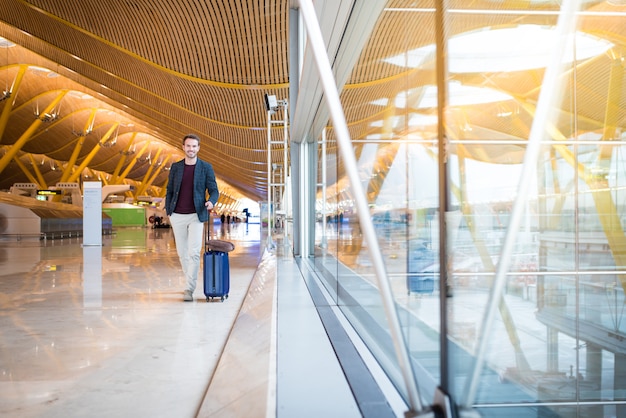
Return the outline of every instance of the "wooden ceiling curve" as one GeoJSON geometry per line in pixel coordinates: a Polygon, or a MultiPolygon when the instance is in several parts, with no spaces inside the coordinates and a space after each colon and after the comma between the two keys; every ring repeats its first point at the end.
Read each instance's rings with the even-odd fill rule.
{"type": "MultiPolygon", "coordinates": [[[[284,96],[288,94],[288,1],[246,1],[225,0],[205,2],[193,0],[118,0],[107,2],[85,0],[80,3],[39,0],[6,0],[0,12],[0,36],[14,43],[15,47],[0,49],[0,75],[11,82],[15,79],[18,65],[30,65],[14,104],[11,117],[0,143],[5,149],[16,141],[33,121],[30,103],[38,94],[43,105],[45,91],[52,92],[58,86],[89,95],[96,103],[87,104],[75,94],[63,98],[61,107],[66,116],[40,127],[35,137],[19,152],[26,161],[25,153],[42,154],[53,152],[55,159],[69,161],[76,138],[72,131],[85,125],[89,106],[113,111],[107,118],[99,111],[96,118],[105,127],[121,119],[117,145],[99,153],[91,165],[106,172],[116,169],[114,154],[122,151],[127,133],[134,130],[151,137],[153,143],[145,153],[155,155],[159,147],[167,146],[169,153],[179,153],[181,137],[189,132],[198,133],[202,139],[200,157],[212,162],[222,185],[228,194],[262,200],[266,194],[266,154],[257,151],[267,147],[267,123],[263,97],[266,93],[284,96]],[[32,88],[34,66],[43,68],[45,73],[59,74],[32,88]]],[[[98,142],[88,138],[79,154],[77,165],[98,142]]],[[[0,189],[8,189],[13,178],[25,177],[22,172],[0,180],[0,189]]],[[[129,171],[133,181],[142,181],[147,169],[129,171]]],[[[282,160],[282,148],[273,146],[272,159],[282,160]]],[[[167,172],[162,172],[154,185],[164,185],[167,172]]],[[[281,137],[282,129],[272,129],[281,137]]]]}
{"type": "MultiPolygon", "coordinates": [[[[63,90],[59,118],[41,123],[10,166],[0,176],[0,189],[6,189],[15,181],[22,181],[27,176],[18,165],[28,166],[34,160],[56,168],[71,161],[78,168],[116,123],[114,145],[110,137],[88,166],[101,171],[104,176],[113,174],[123,158],[129,181],[144,182],[156,155],[171,155],[169,163],[180,156],[180,139],[192,131],[202,136],[200,157],[212,162],[225,192],[263,201],[267,190],[267,118],[263,97],[266,93],[282,98],[289,98],[289,0],[82,0],[78,2],[46,0],[0,0],[0,35],[16,46],[0,48],[0,88],[7,89],[22,77],[11,97],[0,102],[0,112],[10,103],[9,123],[2,124],[0,115],[0,164],[7,151],[34,124],[37,105],[43,108],[63,90]],[[87,135],[79,135],[93,120],[93,130],[87,135]]],[[[346,68],[341,84],[341,97],[352,138],[363,143],[369,135],[402,138],[410,134],[407,120],[392,133],[382,121],[409,113],[401,110],[394,114],[394,99],[402,94],[415,102],[435,83],[435,53],[415,68],[392,64],[388,58],[434,44],[434,0],[369,1],[365,2],[316,2],[334,70],[346,68]],[[350,25],[361,16],[375,21],[363,35],[350,25]],[[357,49],[349,46],[356,34],[366,39],[357,49]],[[383,4],[375,14],[368,13],[374,4],[383,4]]],[[[626,44],[625,6],[613,1],[583,0],[579,31],[614,43],[608,53],[576,63],[576,81],[570,80],[561,110],[563,120],[577,116],[577,130],[599,130],[609,115],[615,127],[626,125],[626,94],[614,84],[618,66],[623,66],[626,44]],[[605,13],[616,13],[618,17],[604,18],[605,13]],[[611,114],[607,115],[607,101],[611,102],[611,114]]],[[[465,86],[497,90],[511,97],[510,101],[493,105],[468,105],[451,110],[450,133],[459,133],[463,124],[471,123],[474,133],[482,132],[498,138],[527,138],[543,74],[542,67],[532,70],[449,74],[452,81],[465,86]],[[502,105],[519,107],[514,125],[493,117],[502,105]]],[[[561,1],[493,0],[448,0],[446,36],[524,25],[554,26],[561,1]]],[[[290,119],[296,141],[314,141],[328,121],[311,57],[304,51],[297,107],[290,119]]],[[[436,115],[436,108],[413,107],[410,113],[427,117],[436,115]]],[[[436,141],[436,129],[431,125],[419,128],[423,138],[436,141]]],[[[163,169],[153,181],[155,194],[167,179],[163,169]]],[[[565,121],[558,131],[565,137],[575,134],[572,124],[565,121]]],[[[282,162],[283,148],[273,144],[271,161],[282,162]]],[[[328,129],[329,154],[336,153],[333,130],[328,129]]],[[[282,140],[283,127],[275,127],[271,136],[282,140]]],[[[43,176],[53,182],[56,170],[48,170],[43,176]]],[[[342,173],[341,160],[335,159],[338,179],[342,173]]]]}

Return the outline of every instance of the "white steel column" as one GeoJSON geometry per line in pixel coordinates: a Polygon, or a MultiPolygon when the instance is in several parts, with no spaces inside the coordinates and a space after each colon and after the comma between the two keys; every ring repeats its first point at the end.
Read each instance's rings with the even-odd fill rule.
{"type": "MultiPolygon", "coordinates": [[[[267,112],[267,243],[266,243],[268,250],[274,247],[271,233],[272,207],[272,155],[271,157],[272,145],[271,132],[272,120],[271,116],[274,110],[268,107],[267,112]]],[[[262,219],[261,224],[262,226],[262,219]]]]}
{"type": "Polygon", "coordinates": [[[287,213],[287,206],[285,201],[288,197],[287,192],[288,156],[287,152],[289,143],[288,138],[288,104],[287,100],[276,100],[275,96],[266,96],[267,116],[267,141],[268,147],[267,151],[268,155],[267,160],[268,207],[267,211],[268,219],[268,231],[267,244],[268,248],[273,248],[272,231],[276,224],[275,216],[279,206],[284,212],[286,221],[287,213]],[[272,164],[272,144],[281,144],[283,147],[283,163],[282,167],[272,164]],[[283,137],[282,141],[278,141],[272,140],[272,126],[283,124],[283,137]],[[272,119],[272,115],[276,113],[279,109],[282,109],[283,115],[283,120],[277,120],[272,119]]]}
{"type": "Polygon", "coordinates": [[[283,100],[283,160],[282,183],[282,189],[281,208],[284,213],[284,216],[282,224],[283,234],[283,242],[286,247],[289,247],[288,230],[288,222],[290,210],[290,194],[288,178],[289,178],[290,167],[288,157],[289,140],[288,115],[289,106],[287,100],[283,100]]]}

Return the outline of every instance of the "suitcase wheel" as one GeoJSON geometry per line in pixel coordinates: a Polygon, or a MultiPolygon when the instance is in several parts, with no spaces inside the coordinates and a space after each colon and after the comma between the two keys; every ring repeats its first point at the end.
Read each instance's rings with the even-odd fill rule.
{"type": "MultiPolygon", "coordinates": [[[[227,299],[229,295],[227,293],[226,295],[222,295],[220,298],[221,302],[222,302],[226,299],[227,299]]],[[[213,300],[213,297],[211,297],[207,296],[206,299],[207,303],[208,302],[213,300]]]]}

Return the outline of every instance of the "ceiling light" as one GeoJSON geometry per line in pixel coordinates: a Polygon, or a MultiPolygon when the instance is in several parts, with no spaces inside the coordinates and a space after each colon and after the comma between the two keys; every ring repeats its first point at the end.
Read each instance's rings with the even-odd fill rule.
{"type": "MultiPolygon", "coordinates": [[[[468,73],[520,71],[546,67],[552,53],[557,34],[555,27],[535,25],[522,25],[510,28],[482,30],[456,36],[449,40],[449,68],[451,73],[468,73]]],[[[569,63],[594,57],[604,53],[614,45],[610,42],[582,32],[576,32],[574,36],[570,35],[571,41],[576,43],[565,53],[564,62],[569,63]]]]}
{"type": "MultiPolygon", "coordinates": [[[[551,26],[531,25],[520,25],[515,27],[498,29],[487,28],[455,36],[449,39],[448,47],[449,69],[450,73],[480,73],[521,71],[546,67],[552,53],[552,48],[557,34],[555,28],[551,26]]],[[[611,42],[583,32],[576,32],[572,40],[576,44],[567,53],[564,59],[566,63],[588,59],[604,53],[615,45],[611,42]]],[[[417,48],[385,59],[382,61],[395,65],[407,68],[418,68],[430,63],[434,63],[436,47],[432,44],[417,48]]]]}
{"type": "Polygon", "coordinates": [[[16,46],[16,44],[6,39],[7,38],[0,37],[0,48],[8,48],[16,46]]]}

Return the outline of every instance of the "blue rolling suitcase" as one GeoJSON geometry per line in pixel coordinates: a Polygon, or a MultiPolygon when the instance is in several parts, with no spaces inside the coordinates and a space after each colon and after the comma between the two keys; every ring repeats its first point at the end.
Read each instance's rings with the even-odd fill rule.
{"type": "Polygon", "coordinates": [[[411,294],[411,293],[428,294],[433,293],[434,289],[434,275],[419,274],[417,275],[409,275],[407,282],[408,293],[411,294]]]}
{"type": "Polygon", "coordinates": [[[430,250],[423,245],[409,243],[408,261],[407,288],[408,294],[414,293],[423,294],[429,294],[434,292],[435,286],[435,281],[438,277],[439,273],[439,265],[436,258],[436,253],[430,250]]]}
{"type": "Polygon", "coordinates": [[[207,240],[205,245],[205,249],[203,257],[203,275],[204,293],[208,301],[214,298],[220,298],[222,302],[228,297],[230,284],[229,265],[229,259],[228,252],[219,251],[215,250],[211,250],[208,244],[210,238],[209,225],[207,225],[207,240]]]}

